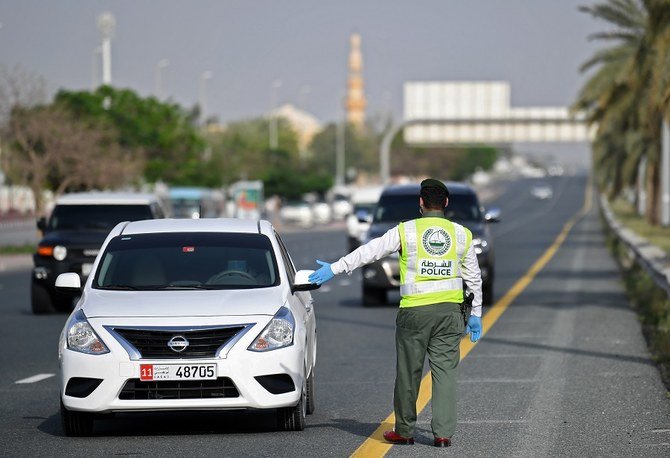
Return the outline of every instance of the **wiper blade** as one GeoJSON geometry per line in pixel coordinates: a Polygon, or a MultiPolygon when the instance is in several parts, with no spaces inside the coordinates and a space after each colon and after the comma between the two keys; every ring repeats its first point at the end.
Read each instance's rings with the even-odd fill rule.
{"type": "Polygon", "coordinates": [[[119,285],[113,285],[99,286],[99,289],[108,290],[139,290],[143,289],[134,286],[117,284],[119,285]]]}
{"type": "Polygon", "coordinates": [[[170,285],[159,287],[156,289],[173,290],[192,290],[197,289],[210,290],[221,289],[221,286],[211,285],[205,285],[199,284],[201,285],[170,285]]]}

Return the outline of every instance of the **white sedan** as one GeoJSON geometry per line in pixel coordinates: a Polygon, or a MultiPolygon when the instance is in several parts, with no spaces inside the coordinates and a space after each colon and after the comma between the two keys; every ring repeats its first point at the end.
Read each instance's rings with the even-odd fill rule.
{"type": "Polygon", "coordinates": [[[314,411],[314,370],[316,359],[316,330],[311,290],[317,288],[306,279],[312,271],[296,271],[284,244],[269,222],[234,219],[168,220],[122,222],[111,231],[93,265],[93,273],[81,289],[79,274],[67,273],[59,275],[56,285],[62,291],[79,292],[82,296],[63,329],[59,344],[61,419],[66,436],[92,435],[96,414],[114,412],[232,409],[276,409],[278,428],[282,430],[304,430],[306,415],[314,411]]]}

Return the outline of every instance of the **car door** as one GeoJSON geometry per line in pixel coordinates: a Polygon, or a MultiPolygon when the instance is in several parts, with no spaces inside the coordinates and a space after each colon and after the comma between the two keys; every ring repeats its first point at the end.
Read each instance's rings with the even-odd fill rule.
{"type": "MultiPolygon", "coordinates": [[[[307,338],[306,347],[306,361],[311,365],[315,364],[316,352],[316,339],[315,320],[313,308],[313,300],[310,291],[296,291],[291,295],[289,300],[294,302],[293,309],[301,315],[301,320],[305,326],[307,338]]],[[[289,254],[280,236],[275,233],[280,249],[281,255],[285,264],[289,281],[293,285],[295,277],[295,267],[289,254]]],[[[308,372],[311,367],[307,367],[308,372]]]]}

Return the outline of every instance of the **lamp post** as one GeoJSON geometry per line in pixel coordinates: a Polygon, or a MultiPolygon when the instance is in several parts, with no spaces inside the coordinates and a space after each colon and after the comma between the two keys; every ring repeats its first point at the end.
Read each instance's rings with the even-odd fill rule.
{"type": "Polygon", "coordinates": [[[96,90],[98,86],[99,76],[99,72],[98,68],[100,55],[101,57],[102,50],[101,46],[97,46],[94,50],[92,55],[91,76],[91,81],[92,91],[96,90]]]}
{"type": "Polygon", "coordinates": [[[271,97],[271,108],[269,130],[269,145],[271,150],[276,150],[278,147],[278,118],[275,112],[276,107],[277,103],[277,95],[278,89],[282,86],[282,82],[279,80],[274,80],[272,84],[271,97]]]}
{"type": "Polygon", "coordinates": [[[98,27],[102,35],[102,43],[101,47],[102,53],[102,81],[104,85],[111,85],[112,80],[111,71],[111,39],[114,33],[116,24],[113,14],[109,12],[103,12],[98,18],[98,27]]]}
{"type": "Polygon", "coordinates": [[[201,120],[201,124],[205,124],[207,117],[207,100],[206,85],[207,81],[213,77],[213,73],[210,71],[205,71],[200,75],[199,86],[199,103],[201,111],[200,114],[201,120]]]}
{"type": "Polygon", "coordinates": [[[306,101],[307,97],[311,92],[311,88],[309,85],[305,85],[300,88],[298,104],[300,109],[305,110],[306,108],[306,101]]]}
{"type": "Polygon", "coordinates": [[[161,59],[156,66],[156,76],[155,85],[156,83],[155,91],[157,99],[160,100],[163,98],[163,84],[162,71],[169,66],[169,59],[161,59]]]}
{"type": "Polygon", "coordinates": [[[336,185],[341,186],[345,184],[344,173],[345,175],[345,126],[346,128],[345,119],[344,106],[346,98],[346,92],[342,91],[338,100],[337,118],[336,129],[336,185]]]}

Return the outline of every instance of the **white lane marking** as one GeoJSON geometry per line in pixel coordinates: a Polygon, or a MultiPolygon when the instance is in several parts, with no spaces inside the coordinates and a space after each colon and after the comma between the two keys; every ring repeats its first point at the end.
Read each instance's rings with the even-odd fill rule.
{"type": "Polygon", "coordinates": [[[39,374],[23,379],[16,381],[15,384],[29,384],[38,382],[49,378],[54,376],[56,374],[47,373],[43,373],[45,374],[39,374]]]}
{"type": "Polygon", "coordinates": [[[331,291],[331,287],[326,285],[323,285],[317,290],[323,293],[327,293],[331,291]]]}
{"type": "Polygon", "coordinates": [[[351,285],[351,281],[346,279],[343,279],[339,281],[339,285],[342,286],[347,286],[351,285]]]}

